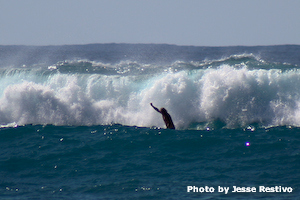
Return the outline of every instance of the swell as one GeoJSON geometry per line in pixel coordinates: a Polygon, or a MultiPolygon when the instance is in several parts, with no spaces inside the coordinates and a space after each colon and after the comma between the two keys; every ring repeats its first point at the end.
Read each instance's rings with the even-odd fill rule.
{"type": "Polygon", "coordinates": [[[208,60],[201,62],[188,62],[178,61],[168,65],[157,65],[126,61],[115,64],[106,64],[84,60],[59,62],[46,68],[8,68],[1,71],[0,83],[2,87],[0,91],[0,124],[15,124],[19,125],[30,124],[79,125],[87,125],[119,123],[124,125],[165,127],[161,118],[149,105],[150,102],[159,107],[165,107],[171,115],[176,126],[181,129],[192,128],[206,128],[207,126],[244,127],[254,123],[264,126],[279,126],[286,125],[299,126],[300,114],[299,103],[300,93],[297,87],[300,83],[300,73],[294,64],[268,63],[251,54],[235,55],[217,60],[208,60]]]}

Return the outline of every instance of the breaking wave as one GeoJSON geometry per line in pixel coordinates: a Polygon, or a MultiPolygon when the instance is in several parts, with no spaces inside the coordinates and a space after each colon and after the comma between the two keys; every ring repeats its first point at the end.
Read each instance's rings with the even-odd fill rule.
{"type": "Polygon", "coordinates": [[[0,92],[0,121],[1,125],[14,123],[18,125],[31,124],[80,125],[89,125],[119,123],[124,125],[143,126],[156,126],[165,127],[161,118],[149,105],[150,102],[159,107],[165,107],[171,115],[176,126],[182,129],[189,128],[196,128],[219,121],[226,127],[243,127],[255,123],[265,126],[291,125],[300,126],[300,93],[298,89],[300,82],[300,73],[295,66],[287,64],[274,64],[267,63],[251,55],[235,55],[227,58],[213,61],[193,62],[178,61],[168,65],[143,64],[138,62],[124,61],[113,65],[93,62],[85,60],[60,62],[45,69],[35,68],[13,69],[2,69],[0,80],[1,87],[0,92]]]}

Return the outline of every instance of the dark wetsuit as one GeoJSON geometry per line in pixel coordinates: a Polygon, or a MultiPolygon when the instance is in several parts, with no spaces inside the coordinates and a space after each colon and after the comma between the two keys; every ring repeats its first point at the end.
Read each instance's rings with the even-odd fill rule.
{"type": "Polygon", "coordinates": [[[153,107],[152,103],[149,104],[158,112],[162,114],[162,116],[167,128],[170,129],[175,129],[175,126],[174,125],[171,117],[165,108],[161,108],[160,110],[154,106],[153,107]]]}

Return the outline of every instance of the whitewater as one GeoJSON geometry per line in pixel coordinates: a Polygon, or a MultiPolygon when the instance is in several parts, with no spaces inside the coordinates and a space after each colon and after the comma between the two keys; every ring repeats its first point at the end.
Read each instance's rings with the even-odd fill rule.
{"type": "Polygon", "coordinates": [[[217,60],[198,62],[189,62],[177,61],[166,65],[146,64],[133,61],[124,61],[114,64],[105,64],[86,60],[66,61],[57,63],[46,68],[29,67],[6,69],[1,69],[0,83],[2,87],[0,91],[0,124],[5,125],[13,123],[18,125],[33,124],[78,125],[103,125],[117,123],[125,125],[148,127],[155,126],[164,127],[162,121],[149,105],[151,102],[159,107],[164,107],[170,112],[176,126],[181,129],[196,128],[205,122],[209,123],[218,120],[224,123],[227,128],[243,127],[253,123],[257,123],[263,126],[300,125],[300,93],[298,89],[300,82],[300,72],[297,67],[286,64],[267,63],[263,60],[252,55],[240,54],[217,60]],[[261,66],[269,69],[256,68],[261,66]]]}

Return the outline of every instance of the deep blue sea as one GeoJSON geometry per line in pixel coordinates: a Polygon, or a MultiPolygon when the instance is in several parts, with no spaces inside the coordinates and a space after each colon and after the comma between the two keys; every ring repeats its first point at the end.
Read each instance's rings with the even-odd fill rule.
{"type": "Polygon", "coordinates": [[[295,199],[300,199],[300,46],[295,45],[236,47],[209,47],[181,46],[161,44],[90,44],[86,45],[45,46],[0,46],[0,199],[85,199],[89,200],[98,199],[295,199]],[[176,130],[166,129],[162,116],[151,107],[150,102],[159,108],[165,107],[172,117],[176,130]]]}

